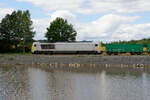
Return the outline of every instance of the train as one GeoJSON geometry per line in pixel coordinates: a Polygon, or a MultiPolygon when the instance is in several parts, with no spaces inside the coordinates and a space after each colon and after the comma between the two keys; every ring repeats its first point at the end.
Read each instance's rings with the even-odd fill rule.
{"type": "Polygon", "coordinates": [[[32,45],[31,53],[32,52],[34,54],[100,54],[102,52],[101,49],[101,44],[97,42],[60,42],[52,43],[48,43],[34,42],[32,45]]]}
{"type": "Polygon", "coordinates": [[[62,42],[50,43],[34,42],[32,45],[31,53],[32,52],[34,54],[99,54],[106,53],[108,55],[113,55],[111,54],[117,55],[123,53],[130,53],[132,55],[136,55],[134,54],[141,55],[142,53],[146,53],[150,54],[150,44],[147,44],[146,47],[141,44],[106,44],[102,46],[102,44],[98,42],[62,42]]]}

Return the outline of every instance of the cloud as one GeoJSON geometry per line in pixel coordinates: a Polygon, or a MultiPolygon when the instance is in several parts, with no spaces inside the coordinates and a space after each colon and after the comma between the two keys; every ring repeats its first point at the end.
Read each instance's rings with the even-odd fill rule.
{"type": "Polygon", "coordinates": [[[80,40],[88,40],[86,39],[93,40],[95,39],[99,40],[103,39],[108,40],[113,39],[113,36],[120,27],[122,25],[126,25],[124,24],[132,22],[139,18],[138,16],[123,16],[111,14],[107,14],[109,15],[103,15],[105,16],[101,17],[98,19],[89,23],[81,23],[77,24],[78,28],[77,27],[79,35],[78,38],[80,40]]]}
{"type": "Polygon", "coordinates": [[[150,1],[148,0],[17,0],[15,1],[24,2],[29,2],[38,7],[42,8],[47,11],[62,10],[68,10],[74,12],[76,12],[84,14],[88,14],[103,13],[108,13],[112,12],[117,13],[132,13],[139,12],[150,11],[150,1]]]}
{"type": "Polygon", "coordinates": [[[0,8],[0,21],[4,16],[5,18],[6,14],[9,14],[13,12],[15,10],[11,8],[0,8]]]}
{"type": "Polygon", "coordinates": [[[74,22],[76,18],[76,16],[72,13],[70,11],[64,10],[59,10],[51,14],[51,21],[55,20],[58,16],[59,17],[66,19],[70,22],[74,22]]]}
{"type": "Polygon", "coordinates": [[[89,0],[89,5],[87,9],[81,9],[80,12],[85,14],[94,13],[111,13],[109,12],[113,13],[111,12],[118,13],[134,13],[139,12],[150,11],[150,1],[148,0],[89,0]]]}
{"type": "Polygon", "coordinates": [[[145,23],[147,24],[138,24],[132,25],[128,24],[122,25],[117,29],[119,30],[116,30],[112,38],[114,39],[112,40],[130,40],[135,39],[133,40],[137,39],[136,40],[145,38],[149,38],[150,36],[150,23],[145,23]]]}
{"type": "Polygon", "coordinates": [[[78,9],[84,0],[17,0],[15,1],[24,2],[29,2],[35,5],[36,6],[40,7],[46,10],[73,10],[78,9]]]}
{"type": "Polygon", "coordinates": [[[45,19],[47,18],[43,19],[32,19],[34,28],[34,32],[35,30],[36,32],[34,39],[36,40],[45,39],[45,36],[46,30],[50,24],[50,19],[45,19]]]}

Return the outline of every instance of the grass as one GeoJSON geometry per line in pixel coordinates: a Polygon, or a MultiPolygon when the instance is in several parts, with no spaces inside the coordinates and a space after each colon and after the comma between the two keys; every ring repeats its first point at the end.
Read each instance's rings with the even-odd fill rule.
{"type": "Polygon", "coordinates": [[[81,55],[77,55],[77,57],[83,57],[81,55]]]}
{"type": "Polygon", "coordinates": [[[4,55],[0,55],[0,59],[4,57],[4,55]]]}
{"type": "Polygon", "coordinates": [[[108,60],[104,58],[103,61],[107,61],[108,60]]]}
{"type": "Polygon", "coordinates": [[[7,59],[11,61],[15,59],[13,57],[9,57],[9,58],[7,59]]]}
{"type": "Polygon", "coordinates": [[[26,53],[18,52],[20,53],[14,53],[10,52],[8,53],[1,53],[0,56],[9,55],[30,55],[31,53],[30,52],[26,53]]]}

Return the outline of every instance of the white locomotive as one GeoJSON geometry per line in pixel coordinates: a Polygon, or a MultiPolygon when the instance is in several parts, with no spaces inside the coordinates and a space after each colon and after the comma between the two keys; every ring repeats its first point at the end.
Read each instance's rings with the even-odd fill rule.
{"type": "Polygon", "coordinates": [[[100,43],[90,42],[63,42],[49,43],[45,43],[35,42],[32,44],[32,48],[31,50],[33,54],[48,54],[63,53],[76,53],[80,54],[81,53],[88,54],[92,53],[96,54],[97,53],[101,53],[101,45],[100,43]]]}

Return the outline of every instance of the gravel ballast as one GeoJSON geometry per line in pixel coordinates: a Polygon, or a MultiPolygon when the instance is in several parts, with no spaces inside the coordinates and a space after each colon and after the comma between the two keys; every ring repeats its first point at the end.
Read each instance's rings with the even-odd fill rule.
{"type": "Polygon", "coordinates": [[[0,64],[20,64],[24,65],[33,64],[39,65],[38,64],[70,64],[88,64],[105,65],[127,65],[144,66],[150,66],[150,56],[108,56],[92,55],[1,55],[0,60],[0,64]]]}

